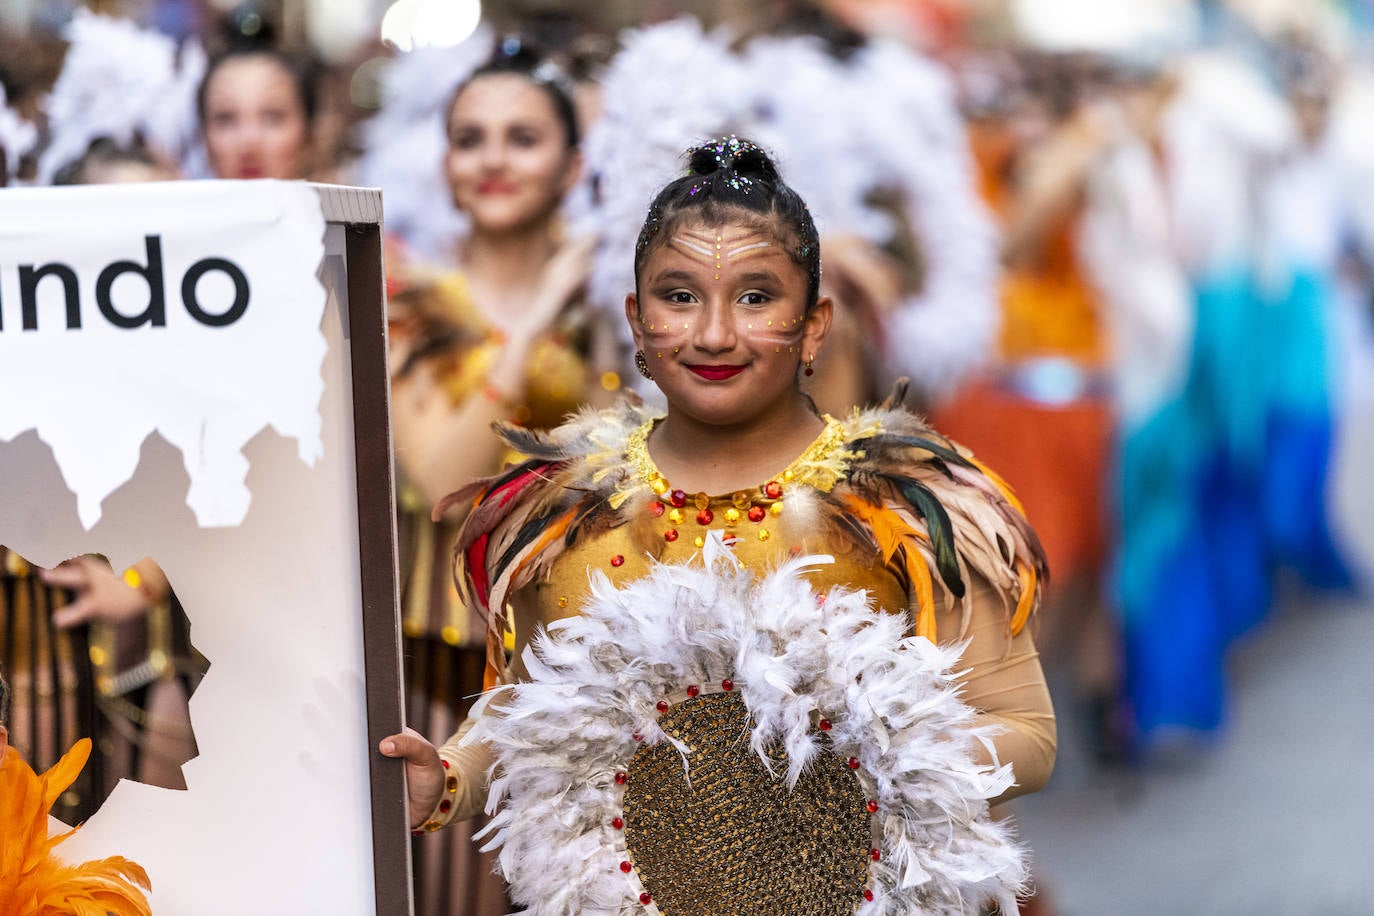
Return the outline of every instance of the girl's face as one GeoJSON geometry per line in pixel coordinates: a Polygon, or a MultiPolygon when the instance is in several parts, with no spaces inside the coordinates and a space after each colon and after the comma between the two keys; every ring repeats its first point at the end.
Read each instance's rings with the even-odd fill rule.
{"type": "Polygon", "coordinates": [[[798,396],[797,375],[799,364],[815,357],[828,329],[832,306],[826,297],[807,313],[808,278],[771,231],[742,222],[713,226],[687,221],[647,256],[637,280],[638,293],[627,296],[626,311],[638,347],[643,350],[653,378],[672,406],[700,422],[723,426],[743,425],[785,405],[798,396]]]}
{"type": "Polygon", "coordinates": [[[566,131],[546,91],[519,74],[487,74],[469,83],[456,98],[448,117],[448,151],[445,161],[445,171],[454,205],[469,216],[478,232],[499,233],[522,230],[549,219],[578,176],[581,161],[577,152],[568,147],[566,131]]]}
{"type": "Polygon", "coordinates": [[[252,55],[231,59],[221,64],[211,76],[204,93],[204,137],[211,167],[216,177],[241,179],[256,178],[294,179],[304,177],[309,134],[304,107],[294,79],[279,62],[267,56],[252,55]]]}

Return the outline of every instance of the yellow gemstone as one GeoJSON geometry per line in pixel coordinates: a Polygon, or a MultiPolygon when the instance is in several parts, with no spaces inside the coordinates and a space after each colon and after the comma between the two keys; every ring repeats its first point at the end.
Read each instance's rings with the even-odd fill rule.
{"type": "Polygon", "coordinates": [[[680,524],[684,521],[685,516],[681,509],[675,508],[668,511],[668,519],[674,524],[680,524]]]}
{"type": "Polygon", "coordinates": [[[614,391],[620,389],[622,383],[619,374],[613,371],[608,371],[602,374],[600,383],[602,388],[607,391],[614,391]]]}
{"type": "Polygon", "coordinates": [[[104,665],[107,658],[107,653],[103,648],[96,646],[91,646],[89,650],[89,656],[93,665],[98,667],[104,665]]]}
{"type": "Polygon", "coordinates": [[[441,631],[441,637],[444,642],[450,645],[455,646],[459,644],[460,636],[458,629],[452,626],[444,626],[441,631]]]}
{"type": "Polygon", "coordinates": [[[704,538],[700,536],[694,537],[694,545],[698,548],[704,547],[704,538]]]}
{"type": "Polygon", "coordinates": [[[413,638],[417,638],[423,634],[423,626],[420,622],[413,620],[406,620],[403,624],[403,633],[408,637],[413,638]]]}
{"type": "Polygon", "coordinates": [[[664,478],[660,476],[654,478],[650,483],[651,488],[656,494],[661,495],[667,492],[669,488],[669,482],[664,478]]]}
{"type": "Polygon", "coordinates": [[[783,510],[783,502],[779,499],[769,507],[769,510],[773,516],[780,516],[783,510]]]}
{"type": "Polygon", "coordinates": [[[709,496],[703,492],[699,492],[694,497],[694,505],[699,511],[703,511],[709,508],[710,500],[709,496]]]}
{"type": "Polygon", "coordinates": [[[786,469],[783,475],[784,480],[791,481],[794,476],[794,471],[790,469],[786,469]]]}
{"type": "Polygon", "coordinates": [[[758,531],[758,539],[761,541],[767,541],[772,536],[769,530],[761,527],[758,531]]]}
{"type": "Polygon", "coordinates": [[[454,793],[457,791],[459,783],[458,778],[454,775],[449,775],[446,780],[446,788],[450,793],[454,793]]]}
{"type": "Polygon", "coordinates": [[[724,512],[724,518],[727,523],[733,524],[739,521],[741,515],[738,509],[731,507],[724,512]]]}
{"type": "Polygon", "coordinates": [[[141,576],[135,568],[131,567],[124,571],[122,579],[130,588],[137,589],[142,585],[142,580],[141,576]]]}
{"type": "Polygon", "coordinates": [[[737,509],[744,510],[748,509],[752,503],[752,498],[746,491],[736,491],[731,498],[732,505],[737,509]]]}
{"type": "Polygon", "coordinates": [[[558,606],[561,608],[565,608],[568,606],[569,600],[567,596],[560,596],[558,599],[558,606]]]}

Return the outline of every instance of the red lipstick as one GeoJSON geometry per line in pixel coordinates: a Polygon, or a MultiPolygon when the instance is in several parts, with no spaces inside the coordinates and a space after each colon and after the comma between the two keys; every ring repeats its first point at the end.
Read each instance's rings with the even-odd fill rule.
{"type": "Polygon", "coordinates": [[[480,182],[477,188],[478,193],[486,195],[507,195],[515,193],[518,189],[517,185],[507,180],[496,178],[489,178],[480,182]]]}
{"type": "Polygon", "coordinates": [[[722,381],[734,377],[743,371],[745,367],[738,365],[687,365],[688,369],[702,378],[713,381],[722,381]]]}

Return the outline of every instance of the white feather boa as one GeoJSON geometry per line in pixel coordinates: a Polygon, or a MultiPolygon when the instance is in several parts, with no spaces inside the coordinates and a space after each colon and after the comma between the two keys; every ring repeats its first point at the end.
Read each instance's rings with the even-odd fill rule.
{"type": "Polygon", "coordinates": [[[668,740],[657,724],[657,702],[682,700],[686,685],[717,685],[731,678],[755,722],[750,746],[758,754],[777,741],[787,750],[789,789],[821,748],[812,734],[813,714],[822,714],[833,723],[828,735],[835,755],[858,758],[860,782],[879,807],[873,823],[882,858],[868,867],[872,900],[857,907],[860,914],[976,912],[993,901],[1011,914],[1028,875],[1023,851],[1003,825],[988,818],[986,801],[1013,784],[1011,766],[979,766],[971,757],[977,741],[990,748],[991,730],[973,726],[974,712],[961,701],[954,670],[960,651],[908,636],[909,618],[872,610],[864,592],[836,590],[818,597],[802,574],[807,567],[832,561],[827,557],[798,557],[761,578],[742,566],[715,534],[704,548],[704,565],[659,565],[649,575],[618,590],[594,571],[592,595],[579,616],[552,623],[524,655],[531,680],[493,692],[503,709],[481,715],[466,741],[487,741],[496,755],[488,809],[496,815],[487,829],[515,899],[537,914],[658,912],[653,904],[641,905],[639,876],[620,867],[629,857],[623,832],[615,828],[624,790],[614,777],[628,766],[640,743],[668,740]]]}

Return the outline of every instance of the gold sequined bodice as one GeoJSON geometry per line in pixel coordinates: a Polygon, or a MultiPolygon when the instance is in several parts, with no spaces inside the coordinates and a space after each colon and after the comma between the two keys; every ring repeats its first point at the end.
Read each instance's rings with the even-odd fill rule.
{"type": "MultiPolygon", "coordinates": [[[[836,586],[867,590],[876,607],[896,611],[908,609],[908,592],[897,570],[875,562],[873,556],[858,556],[821,519],[821,514],[812,508],[814,492],[831,490],[843,474],[844,429],[840,423],[827,416],[825,429],[800,457],[756,488],[724,495],[690,494],[677,490],[658,472],[644,447],[654,422],[647,423],[629,437],[624,458],[633,465],[637,495],[626,494],[617,507],[625,517],[623,523],[597,536],[578,541],[555,560],[546,579],[535,584],[533,604],[539,624],[574,615],[589,593],[589,571],[600,570],[616,585],[647,575],[653,562],[674,564],[698,562],[707,533],[718,530],[733,538],[734,555],[746,566],[762,572],[798,555],[831,555],[836,562],[816,567],[808,575],[818,592],[836,586]]],[[[525,644],[534,620],[517,627],[517,646],[525,644]]]]}

